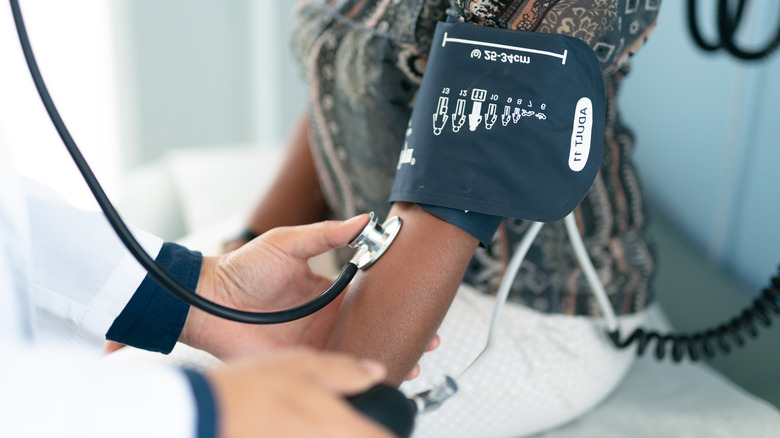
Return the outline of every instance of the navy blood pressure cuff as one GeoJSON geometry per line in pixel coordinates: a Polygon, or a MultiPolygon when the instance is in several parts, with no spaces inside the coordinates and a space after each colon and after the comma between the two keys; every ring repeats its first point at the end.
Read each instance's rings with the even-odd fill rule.
{"type": "Polygon", "coordinates": [[[584,41],[563,35],[534,33],[486,27],[463,23],[439,23],[400,157],[390,200],[412,202],[500,216],[547,222],[563,218],[581,202],[592,184],[599,169],[602,155],[605,111],[605,97],[602,72],[594,52],[584,41]]]}

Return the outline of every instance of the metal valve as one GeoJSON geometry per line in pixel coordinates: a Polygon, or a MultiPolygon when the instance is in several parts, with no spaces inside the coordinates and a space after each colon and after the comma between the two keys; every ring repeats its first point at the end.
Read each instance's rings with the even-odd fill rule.
{"type": "Polygon", "coordinates": [[[358,250],[349,262],[356,264],[358,268],[365,270],[380,258],[391,244],[400,230],[401,224],[401,219],[397,216],[391,217],[380,226],[374,212],[370,212],[370,218],[369,222],[359,235],[348,245],[353,248],[358,248],[358,250]]]}

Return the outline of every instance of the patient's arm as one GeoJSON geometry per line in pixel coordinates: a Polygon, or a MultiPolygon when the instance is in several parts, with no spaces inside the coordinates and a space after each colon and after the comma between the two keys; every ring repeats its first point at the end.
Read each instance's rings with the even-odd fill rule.
{"type": "Polygon", "coordinates": [[[377,359],[389,366],[388,383],[398,385],[417,362],[441,323],[461,281],[468,263],[478,245],[477,239],[461,229],[428,213],[417,205],[398,202],[392,208],[388,216],[399,215],[403,222],[400,232],[391,246],[378,262],[355,278],[342,305],[339,321],[331,336],[328,347],[335,350],[353,353],[361,357],[377,359]]]}

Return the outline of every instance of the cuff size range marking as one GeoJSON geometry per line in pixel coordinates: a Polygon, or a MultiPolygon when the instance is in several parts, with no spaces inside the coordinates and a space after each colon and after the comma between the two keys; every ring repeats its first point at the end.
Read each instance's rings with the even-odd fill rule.
{"type": "Polygon", "coordinates": [[[579,204],[591,186],[599,169],[602,155],[606,105],[602,72],[596,55],[583,40],[563,35],[536,33],[485,27],[462,23],[439,23],[398,164],[391,200],[415,202],[500,216],[547,222],[563,218],[579,204]]]}

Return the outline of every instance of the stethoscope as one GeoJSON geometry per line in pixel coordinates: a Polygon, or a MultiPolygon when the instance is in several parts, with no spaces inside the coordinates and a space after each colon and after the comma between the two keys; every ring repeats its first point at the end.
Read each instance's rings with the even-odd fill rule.
{"type": "Polygon", "coordinates": [[[36,88],[51,119],[59,135],[112,228],[128,250],[147,271],[150,277],[166,290],[181,300],[204,311],[225,319],[252,324],[278,324],[302,318],[317,312],[338,297],[354,277],[359,269],[366,270],[381,257],[393,241],[401,227],[401,220],[397,217],[390,218],[384,224],[380,225],[374,213],[370,213],[370,221],[359,235],[348,245],[357,249],[353,257],[342,269],[334,282],[323,292],[312,300],[296,307],[284,310],[268,312],[251,312],[230,308],[211,301],[200,296],[171,275],[148,254],[134,237],[108,198],[69,132],[53,102],[41,75],[29,41],[20,8],[17,0],[10,0],[13,15],[23,52],[36,88]]]}
{"type": "Polygon", "coordinates": [[[737,0],[736,10],[730,9],[730,0],[718,0],[717,11],[717,37],[714,43],[705,40],[700,31],[697,21],[697,0],[688,0],[687,9],[688,26],[695,43],[703,50],[712,52],[722,48],[737,58],[746,61],[754,61],[764,59],[780,46],[780,21],[778,24],[773,37],[765,46],[756,50],[749,50],[742,47],[736,42],[735,37],[743,18],[748,0],[737,0]]]}
{"type": "MultiPolygon", "coordinates": [[[[134,237],[113,206],[69,133],[50,96],[39,70],[31,48],[17,0],[9,0],[23,51],[37,90],[57,131],[108,221],[124,245],[159,285],[181,300],[211,314],[230,320],[253,324],[273,324],[291,321],[310,315],[333,301],[346,287],[359,269],[367,269],[383,255],[396,237],[401,227],[401,219],[393,216],[380,226],[376,217],[372,212],[368,224],[349,245],[357,250],[330,287],[311,301],[290,309],[271,312],[248,312],[226,307],[203,298],[172,276],[145,251],[134,237]]],[[[659,360],[669,356],[676,363],[687,357],[694,361],[704,356],[713,357],[717,351],[729,353],[732,343],[744,344],[744,333],[753,338],[757,335],[756,322],[769,327],[773,314],[780,314],[780,275],[772,278],[770,284],[754,302],[738,316],[715,328],[700,331],[691,335],[677,334],[664,334],[639,328],[625,339],[621,339],[619,323],[607,294],[589,257],[572,212],[563,219],[574,252],[601,311],[606,333],[618,349],[637,344],[637,354],[641,355],[655,342],[655,355],[659,360]]],[[[482,351],[456,378],[445,376],[440,383],[430,389],[407,398],[396,389],[386,385],[379,385],[364,393],[347,398],[355,407],[403,437],[411,435],[416,414],[436,409],[457,392],[460,385],[469,380],[484,363],[493,351],[502,309],[505,305],[514,280],[529,250],[545,223],[532,222],[513,254],[498,289],[486,343],[482,351]]],[[[741,16],[744,5],[742,0],[737,15],[741,16]]],[[[777,46],[777,42],[767,50],[767,54],[777,46]]]]}

